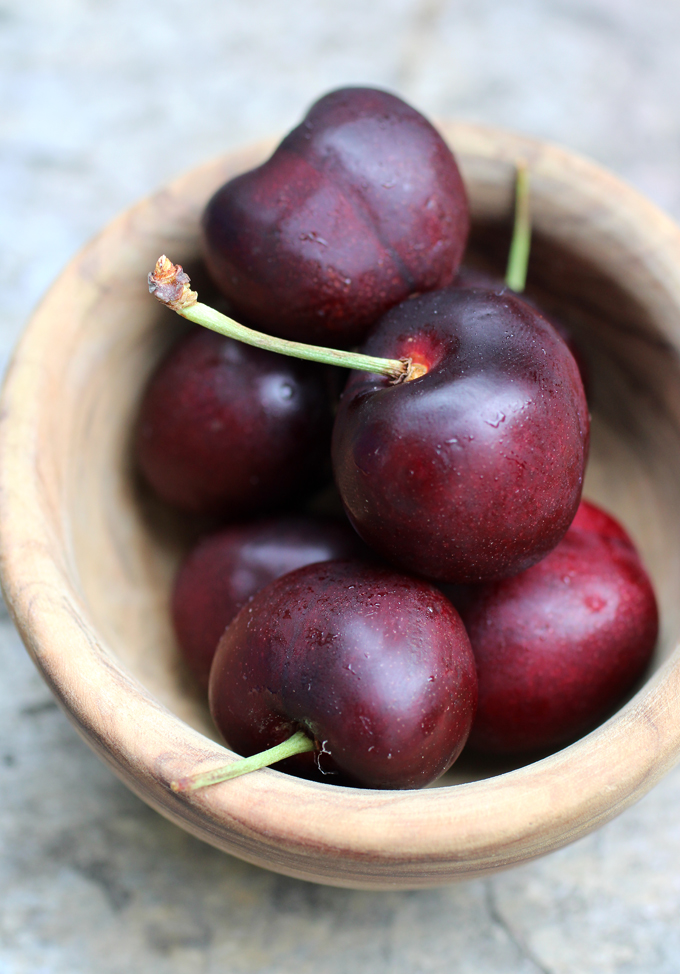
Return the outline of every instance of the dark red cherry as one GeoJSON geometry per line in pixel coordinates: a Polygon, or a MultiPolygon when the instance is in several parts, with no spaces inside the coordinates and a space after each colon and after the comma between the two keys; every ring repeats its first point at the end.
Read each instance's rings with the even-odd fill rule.
{"type": "Polygon", "coordinates": [[[349,345],[361,340],[370,326],[382,313],[415,291],[426,291],[451,283],[464,250],[469,227],[468,203],[456,162],[442,138],[423,116],[392,94],[369,88],[346,88],[327,95],[314,104],[301,124],[286,137],[271,158],[263,165],[226,183],[208,203],[203,222],[205,259],[215,282],[231,302],[237,317],[276,335],[323,345],[349,345]]]}
{"type": "Polygon", "coordinates": [[[466,606],[461,609],[476,658],[479,681],[479,705],[469,745],[486,753],[509,754],[559,748],[580,736],[606,717],[644,674],[657,639],[658,615],[653,588],[631,541],[619,524],[594,506],[583,502],[572,527],[554,550],[543,561],[511,579],[475,587],[466,606]]]}
{"type": "Polygon", "coordinates": [[[573,357],[549,323],[515,294],[451,288],[406,300],[378,323],[362,350],[373,355],[400,358],[409,356],[427,371],[419,378],[397,385],[373,374],[352,373],[336,418],[333,437],[333,462],[336,479],[348,516],[362,538],[381,555],[402,568],[440,581],[461,583],[501,578],[523,570],[546,555],[565,533],[578,508],[588,445],[589,418],[581,380],[573,357]]]}
{"type": "Polygon", "coordinates": [[[301,774],[315,774],[328,782],[343,781],[375,788],[410,788],[424,786],[444,773],[457,757],[467,737],[476,704],[476,676],[468,639],[458,613],[432,584],[356,561],[339,561],[311,565],[285,575],[259,592],[241,611],[221,639],[210,676],[210,706],[217,727],[231,747],[246,757],[278,744],[302,729],[316,742],[316,751],[291,759],[286,764],[301,774]]]}
{"type": "Polygon", "coordinates": [[[224,514],[233,518],[282,505],[290,498],[318,484],[326,470],[332,419],[325,370],[317,365],[254,348],[200,328],[190,333],[173,348],[149,383],[142,402],[136,432],[136,458],[145,478],[163,500],[186,511],[224,514]]]}
{"type": "Polygon", "coordinates": [[[347,521],[289,515],[230,526],[203,539],[189,553],[178,572],[172,596],[172,614],[175,630],[185,660],[201,685],[207,689],[210,669],[219,640],[226,627],[250,598],[273,580],[295,569],[320,561],[360,556],[366,549],[347,521]]]}

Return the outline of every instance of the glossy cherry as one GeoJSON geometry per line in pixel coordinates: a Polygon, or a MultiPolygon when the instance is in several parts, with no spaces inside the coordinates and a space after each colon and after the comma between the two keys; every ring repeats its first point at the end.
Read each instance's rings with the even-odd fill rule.
{"type": "Polygon", "coordinates": [[[512,292],[451,288],[408,299],[380,320],[361,351],[396,358],[409,356],[426,371],[421,377],[397,385],[369,373],[352,373],[337,413],[333,437],[334,474],[348,515],[361,537],[379,553],[399,567],[440,581],[463,582],[490,580],[520,572],[546,555],[564,535],[578,508],[588,447],[589,419],[582,384],[574,359],[549,322],[512,292]]]}
{"type": "Polygon", "coordinates": [[[288,766],[330,782],[343,782],[378,788],[410,788],[424,786],[447,771],[466,741],[476,705],[476,674],[468,639],[457,612],[435,587],[426,582],[356,561],[336,561],[307,566],[280,578],[259,592],[241,611],[221,639],[210,676],[210,704],[215,723],[229,745],[242,755],[251,755],[280,743],[301,729],[315,741],[315,751],[289,760],[288,766]]]}
{"type": "Polygon", "coordinates": [[[198,328],[181,340],[170,352],[148,384],[140,409],[135,442],[137,461],[145,478],[163,500],[186,511],[223,514],[233,518],[282,505],[290,498],[310,490],[321,481],[326,471],[332,418],[325,368],[261,350],[198,328]]]}
{"type": "Polygon", "coordinates": [[[331,92],[314,104],[301,124],[286,137],[267,163],[226,183],[209,202],[203,218],[204,254],[213,279],[230,301],[236,317],[269,332],[300,341],[347,346],[361,340],[369,327],[386,310],[414,292],[438,288],[451,283],[460,262],[469,230],[468,204],[459,171],[450,150],[432,125],[419,113],[392,94],[369,88],[349,88],[331,92]]]}
{"type": "Polygon", "coordinates": [[[219,640],[227,626],[253,595],[276,578],[305,565],[328,560],[361,556],[367,550],[347,521],[298,515],[287,515],[229,526],[202,539],[188,554],[178,572],[172,595],[172,614],[175,630],[185,660],[201,685],[207,689],[210,669],[219,640]]]}
{"type": "Polygon", "coordinates": [[[506,580],[475,587],[461,610],[476,658],[479,681],[479,705],[469,745],[485,753],[508,754],[554,749],[570,742],[604,719],[644,674],[657,639],[658,615],[653,589],[630,538],[617,522],[593,505],[583,502],[571,528],[551,554],[522,574],[506,580]]]}

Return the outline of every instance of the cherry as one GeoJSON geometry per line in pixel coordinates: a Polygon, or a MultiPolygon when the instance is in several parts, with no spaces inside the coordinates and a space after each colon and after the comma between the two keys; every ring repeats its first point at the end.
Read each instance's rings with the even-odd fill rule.
{"type": "Polygon", "coordinates": [[[589,424],[583,388],[574,359],[549,322],[512,292],[450,288],[408,299],[381,319],[362,349],[373,356],[410,357],[425,374],[395,386],[383,377],[355,371],[346,386],[335,422],[332,447],[335,476],[348,516],[361,537],[375,550],[397,566],[437,580],[456,583],[496,579],[522,571],[546,555],[566,532],[578,508],[587,453],[589,424]]]}
{"type": "Polygon", "coordinates": [[[317,517],[288,515],[232,525],[201,540],[189,553],[179,570],[172,595],[172,614],[175,630],[185,660],[201,685],[207,690],[210,667],[221,635],[240,609],[256,592],[281,575],[308,564],[327,560],[359,556],[365,552],[363,544],[347,522],[317,517]]]}
{"type": "Polygon", "coordinates": [[[146,479],[162,499],[186,511],[227,514],[233,518],[282,505],[290,498],[314,487],[322,480],[326,469],[332,419],[325,370],[309,363],[257,349],[200,328],[187,335],[170,352],[148,384],[141,406],[136,433],[136,457],[146,479]]]}
{"type": "Polygon", "coordinates": [[[382,313],[415,291],[424,291],[450,284],[461,259],[470,226],[465,189],[452,154],[433,126],[419,113],[392,94],[369,88],[348,88],[332,92],[315,103],[301,124],[286,137],[267,163],[226,183],[211,199],[203,216],[204,254],[212,277],[231,303],[236,317],[273,333],[298,340],[348,346],[361,340],[370,326],[382,313]]]}
{"type": "Polygon", "coordinates": [[[652,586],[630,538],[616,521],[595,506],[583,501],[572,526],[558,545],[544,560],[513,578],[476,587],[468,593],[467,604],[459,603],[475,655],[479,680],[479,707],[470,737],[470,747],[487,753],[509,754],[557,748],[577,738],[605,718],[638,681],[647,667],[657,638],[658,614],[652,586]]]}
{"type": "Polygon", "coordinates": [[[331,782],[346,782],[376,788],[408,788],[425,786],[445,772],[459,754],[468,735],[476,703],[476,678],[473,657],[461,619],[449,601],[432,584],[355,560],[316,563],[283,576],[260,591],[241,611],[220,640],[210,677],[210,705],[215,723],[231,748],[246,756],[281,743],[302,729],[314,743],[314,750],[287,762],[297,773],[311,774],[331,782]]]}

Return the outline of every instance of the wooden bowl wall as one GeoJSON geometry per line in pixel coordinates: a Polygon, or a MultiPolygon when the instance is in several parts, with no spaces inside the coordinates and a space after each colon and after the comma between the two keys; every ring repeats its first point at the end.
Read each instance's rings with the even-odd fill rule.
{"type": "Polygon", "coordinates": [[[473,245],[502,263],[510,225],[515,159],[525,157],[531,166],[535,237],[530,276],[540,300],[572,327],[590,362],[594,437],[586,493],[618,516],[634,536],[653,577],[662,607],[662,634],[652,675],[632,700],[597,730],[559,753],[499,775],[466,762],[443,780],[443,787],[404,792],[363,791],[302,781],[268,769],[186,797],[170,792],[170,779],[223,764],[231,753],[217,743],[205,706],[182,670],[168,618],[168,593],[174,568],[192,530],[154,503],[137,482],[130,460],[130,436],[143,383],[183,323],[148,297],[146,275],[161,252],[191,268],[198,261],[197,228],[201,208],[218,184],[264,159],[274,143],[260,144],[194,171],[119,217],[82,251],[58,279],[29,324],[6,378],[0,425],[0,557],[5,595],[26,646],[62,705],[85,739],[136,793],[161,813],[209,843],[259,865],[314,881],[360,888],[415,888],[478,876],[552,851],[604,823],[645,793],[680,757],[680,597],[680,231],[665,215],[611,175],[566,151],[499,131],[464,124],[441,126],[457,153],[471,197],[474,225],[473,245]]]}

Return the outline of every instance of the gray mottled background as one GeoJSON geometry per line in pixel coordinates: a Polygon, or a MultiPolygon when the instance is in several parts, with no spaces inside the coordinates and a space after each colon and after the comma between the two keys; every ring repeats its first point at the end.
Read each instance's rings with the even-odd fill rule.
{"type": "MultiPolygon", "coordinates": [[[[117,211],[180,172],[235,145],[290,126],[317,95],[342,83],[371,83],[392,88],[430,115],[450,115],[497,124],[564,143],[611,167],[680,218],[680,2],[674,0],[271,0],[0,0],[0,267],[4,284],[0,332],[0,361],[4,364],[33,304],[76,249],[117,211]]],[[[147,809],[100,765],[59,713],[4,615],[0,621],[0,971],[4,974],[137,974],[358,972],[510,974],[677,974],[680,970],[680,770],[670,775],[647,798],[600,832],[555,855],[495,878],[429,892],[374,894],[332,890],[274,876],[205,847],[147,809]]]]}

